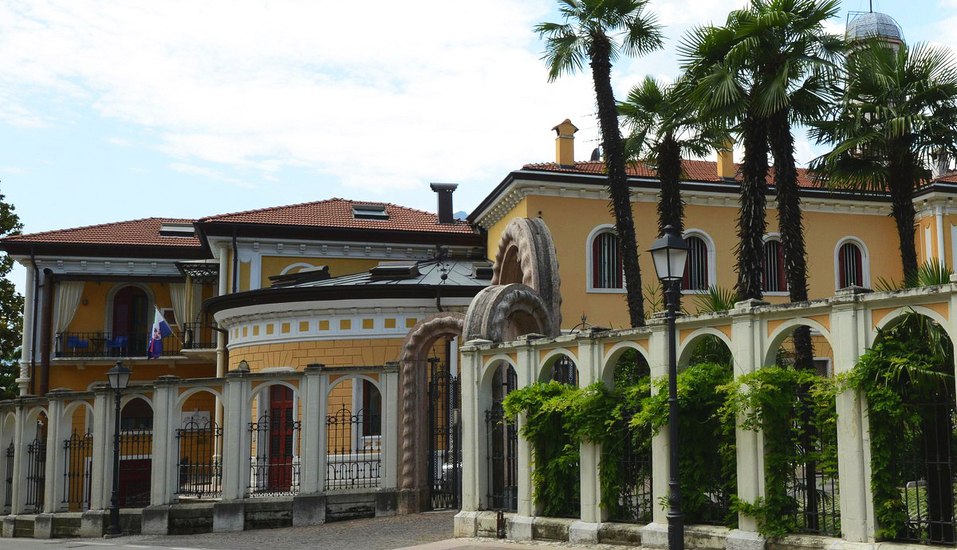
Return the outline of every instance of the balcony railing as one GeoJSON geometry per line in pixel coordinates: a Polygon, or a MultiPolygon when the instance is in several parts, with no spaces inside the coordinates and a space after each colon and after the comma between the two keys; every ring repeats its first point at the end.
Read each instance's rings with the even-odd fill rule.
{"type": "Polygon", "coordinates": [[[207,350],[216,348],[216,332],[210,324],[204,323],[184,323],[181,335],[182,339],[182,349],[187,350],[207,350]]]}
{"type": "MultiPolygon", "coordinates": [[[[123,334],[108,332],[65,332],[56,334],[55,356],[59,358],[74,358],[127,357],[146,357],[150,337],[146,334],[123,334]]],[[[163,339],[163,355],[178,355],[182,349],[181,336],[170,335],[163,339]]]]}

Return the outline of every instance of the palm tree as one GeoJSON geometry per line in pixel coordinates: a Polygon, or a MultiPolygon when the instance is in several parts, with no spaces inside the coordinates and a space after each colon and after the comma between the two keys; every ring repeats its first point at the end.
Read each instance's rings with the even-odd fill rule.
{"type": "Polygon", "coordinates": [[[616,105],[611,83],[611,64],[620,54],[641,55],[662,47],[662,35],[654,17],[646,13],[647,0],[560,0],[563,23],[541,23],[534,28],[547,43],[543,58],[549,70],[549,82],[555,81],[561,74],[582,71],[586,58],[591,68],[608,177],[608,185],[618,238],[620,239],[629,313],[632,326],[644,326],[644,316],[641,277],[626,169],[626,161],[616,105]]]}
{"type": "Polygon", "coordinates": [[[892,215],[896,222],[904,279],[913,282],[918,275],[918,266],[914,238],[914,190],[929,178],[927,167],[938,154],[954,155],[957,150],[957,67],[949,49],[923,44],[911,47],[905,44],[893,45],[875,39],[857,46],[848,54],[840,87],[841,99],[826,119],[812,125],[812,135],[818,142],[831,145],[833,149],[815,160],[811,168],[829,179],[830,185],[865,192],[887,192],[892,199],[892,215]]]}

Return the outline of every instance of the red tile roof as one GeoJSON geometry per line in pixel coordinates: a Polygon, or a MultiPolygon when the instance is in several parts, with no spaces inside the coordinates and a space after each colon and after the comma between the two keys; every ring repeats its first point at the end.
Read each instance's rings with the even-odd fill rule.
{"type": "Polygon", "coordinates": [[[218,223],[288,225],[299,226],[429,232],[450,233],[473,233],[472,227],[462,219],[452,224],[438,224],[437,214],[386,203],[356,201],[334,198],[327,200],[213,216],[200,219],[200,223],[218,223]],[[383,205],[388,213],[388,219],[355,219],[352,209],[352,205],[383,205]]]}
{"type": "Polygon", "coordinates": [[[19,242],[35,243],[86,244],[105,245],[179,247],[201,247],[199,239],[194,236],[185,237],[160,235],[160,227],[166,223],[194,223],[189,219],[157,218],[145,218],[141,219],[101,224],[81,227],[5,237],[2,242],[21,243],[19,242]]]}
{"type": "MultiPolygon", "coordinates": [[[[576,162],[574,168],[561,166],[553,162],[529,164],[523,166],[523,170],[533,170],[568,173],[601,174],[605,173],[604,161],[586,161],[576,162]]],[[[692,160],[683,160],[683,166],[686,181],[711,182],[717,183],[726,181],[717,176],[717,163],[712,161],[692,160]]],[[[630,163],[627,168],[629,176],[638,177],[657,178],[656,170],[644,163],[630,163]]],[[[798,184],[802,187],[820,187],[821,185],[808,175],[806,169],[798,168],[798,184]]],[[[773,184],[773,175],[769,170],[768,183],[773,184]]],[[[740,173],[736,173],[736,180],[740,181],[740,173]]],[[[740,170],[740,165],[736,164],[736,170],[740,170]]]]}

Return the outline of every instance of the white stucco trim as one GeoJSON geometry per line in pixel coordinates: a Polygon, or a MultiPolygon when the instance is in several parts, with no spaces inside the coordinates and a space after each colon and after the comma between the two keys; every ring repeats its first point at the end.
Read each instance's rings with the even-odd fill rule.
{"type": "MultiPolygon", "coordinates": [[[[709,288],[716,284],[717,277],[716,258],[716,247],[713,239],[704,230],[697,228],[688,228],[683,233],[683,238],[686,240],[691,237],[696,237],[701,239],[705,244],[707,249],[708,271],[708,280],[707,284],[709,288]]],[[[710,290],[682,290],[682,295],[690,295],[707,294],[710,290]]]]}
{"type": "Polygon", "coordinates": [[[586,293],[599,293],[622,294],[626,292],[624,285],[624,273],[622,277],[623,284],[621,288],[599,288],[594,286],[593,261],[593,244],[595,239],[600,235],[606,233],[617,235],[614,224],[600,224],[591,230],[586,239],[585,244],[585,251],[586,293]]]}
{"type": "Polygon", "coordinates": [[[833,254],[833,261],[835,290],[840,290],[840,267],[839,252],[841,247],[845,244],[850,242],[856,245],[860,249],[862,258],[862,287],[871,288],[870,261],[870,255],[866,244],[859,238],[855,236],[845,236],[838,240],[835,246],[833,254]]]}

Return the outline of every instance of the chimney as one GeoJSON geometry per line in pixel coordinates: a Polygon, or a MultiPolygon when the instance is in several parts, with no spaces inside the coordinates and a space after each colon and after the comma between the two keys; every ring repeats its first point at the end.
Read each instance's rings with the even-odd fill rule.
{"type": "Polygon", "coordinates": [[[429,185],[433,191],[436,192],[438,199],[438,207],[437,211],[438,217],[438,222],[442,224],[447,224],[456,223],[453,212],[452,195],[458,185],[453,183],[433,183],[429,185]]]}
{"type": "Polygon", "coordinates": [[[565,167],[574,167],[575,163],[574,148],[574,134],[579,129],[573,125],[568,118],[552,129],[557,132],[556,145],[556,164],[565,167]]]}
{"type": "Polygon", "coordinates": [[[717,177],[728,180],[734,180],[736,176],[736,168],[734,163],[733,148],[733,142],[729,140],[723,148],[717,150],[717,177]]]}

